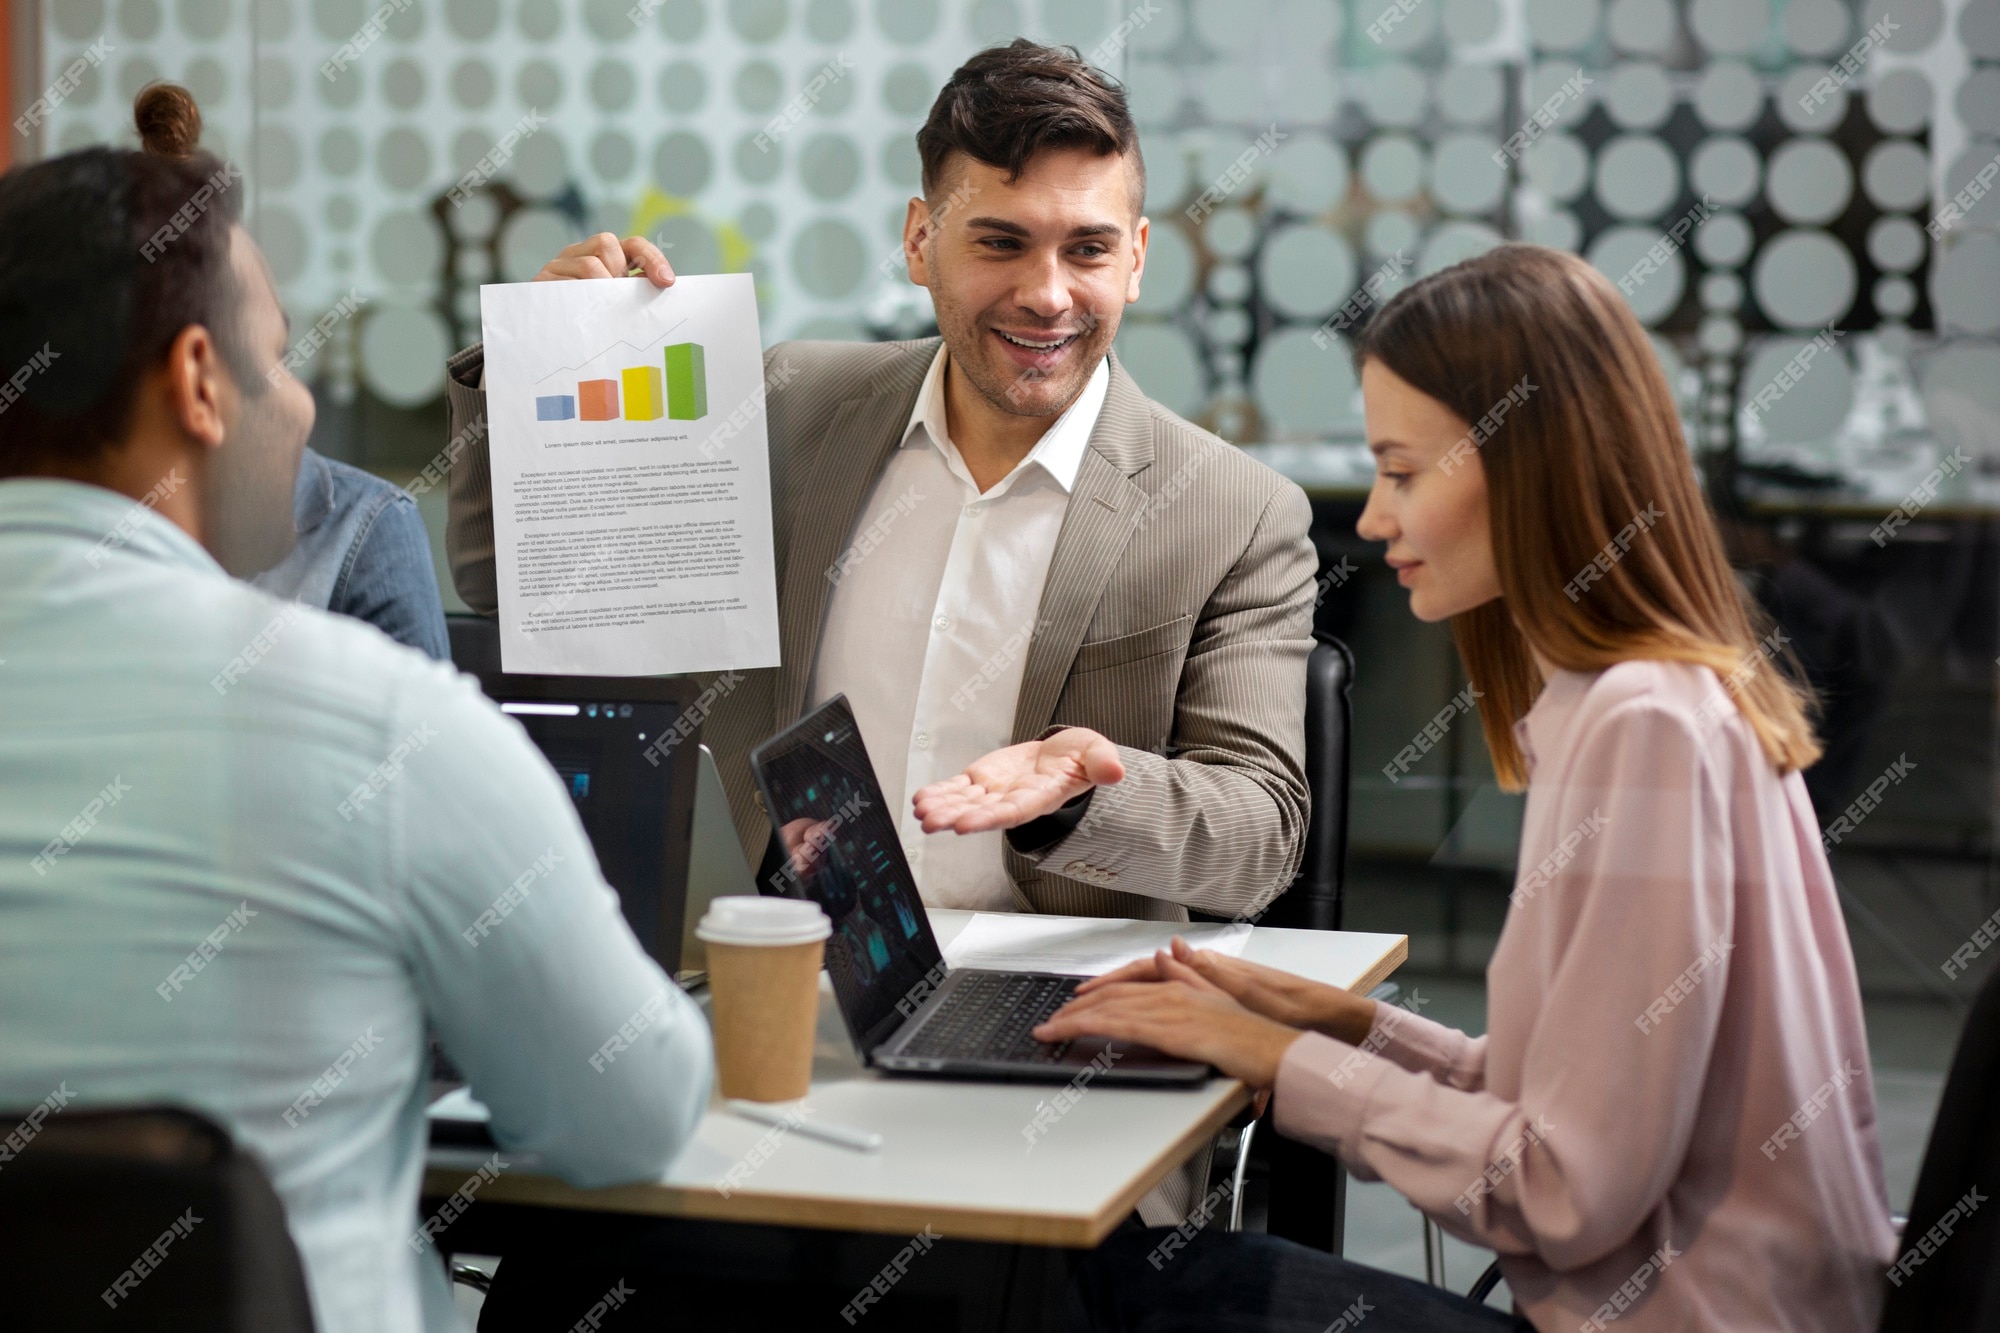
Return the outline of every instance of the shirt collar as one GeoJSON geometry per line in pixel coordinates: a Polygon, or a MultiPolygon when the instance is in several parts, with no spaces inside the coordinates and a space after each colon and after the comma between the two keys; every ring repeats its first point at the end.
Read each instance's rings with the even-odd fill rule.
{"type": "Polygon", "coordinates": [[[333,510],[335,502],[333,471],[326,459],[307,447],[302,452],[294,499],[295,512],[294,521],[297,533],[302,536],[317,527],[333,510]]]}
{"type": "Polygon", "coordinates": [[[1539,753],[1549,753],[1555,750],[1566,727],[1573,717],[1577,706],[1599,673],[1584,673],[1558,668],[1547,679],[1538,695],[1528,709],[1513,725],[1513,734],[1531,773],[1539,753]]]}
{"type": "MultiPolygon", "coordinates": [[[[35,477],[0,480],[0,535],[27,530],[58,534],[106,554],[125,553],[205,572],[224,574],[220,565],[193,537],[148,505],[102,486],[67,480],[35,477]]],[[[92,559],[93,566],[105,557],[98,556],[92,559]]]]}
{"type": "MultiPolygon", "coordinates": [[[[1052,424],[1007,481],[1030,465],[1037,465],[1066,492],[1071,491],[1109,389],[1109,358],[1101,359],[1081,393],[1052,424]]],[[[927,371],[906,427],[903,447],[914,447],[928,439],[957,471],[964,467],[946,426],[945,378],[948,350],[941,344],[927,371]]]]}

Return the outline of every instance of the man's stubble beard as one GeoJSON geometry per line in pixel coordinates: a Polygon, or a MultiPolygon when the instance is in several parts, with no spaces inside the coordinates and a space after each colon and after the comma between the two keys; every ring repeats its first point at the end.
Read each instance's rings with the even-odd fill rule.
{"type": "Polygon", "coordinates": [[[940,330],[955,367],[988,404],[1006,414],[1029,417],[1054,417],[1076,400],[1109,350],[1118,326],[1116,318],[1104,319],[1088,313],[1078,319],[1088,327],[1074,345],[1069,367],[1063,373],[1042,378],[1031,372],[1021,372],[999,359],[998,353],[985,342],[986,329],[980,316],[967,316],[959,306],[933,289],[932,296],[940,330]]]}
{"type": "Polygon", "coordinates": [[[231,439],[211,456],[204,478],[205,543],[225,570],[237,578],[248,579],[277,565],[297,544],[293,499],[305,440],[285,418],[276,393],[268,389],[258,396],[245,398],[231,439]]]}

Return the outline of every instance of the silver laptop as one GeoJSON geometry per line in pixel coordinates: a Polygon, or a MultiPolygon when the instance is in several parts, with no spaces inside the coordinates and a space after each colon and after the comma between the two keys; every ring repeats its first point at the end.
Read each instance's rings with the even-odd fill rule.
{"type": "Polygon", "coordinates": [[[687,878],[687,894],[679,980],[689,985],[706,975],[705,945],[696,937],[695,929],[714,897],[758,894],[754,877],[738,838],[719,771],[711,749],[702,743],[699,754],[687,878]]]}

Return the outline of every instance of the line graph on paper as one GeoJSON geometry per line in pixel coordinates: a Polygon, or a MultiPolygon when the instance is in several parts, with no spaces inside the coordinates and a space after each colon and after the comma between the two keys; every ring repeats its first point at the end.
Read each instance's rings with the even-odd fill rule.
{"type": "Polygon", "coordinates": [[[538,386],[551,379],[592,369],[614,359],[623,349],[623,360],[642,362],[653,357],[688,320],[684,318],[676,321],[658,336],[638,345],[621,338],[573,364],[554,368],[534,381],[538,386]]]}

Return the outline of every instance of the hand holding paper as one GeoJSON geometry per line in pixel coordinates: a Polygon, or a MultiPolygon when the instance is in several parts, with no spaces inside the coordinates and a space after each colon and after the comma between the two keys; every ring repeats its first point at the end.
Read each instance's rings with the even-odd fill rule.
{"type": "Polygon", "coordinates": [[[603,232],[566,247],[536,274],[534,281],[544,281],[645,276],[657,287],[671,286],[676,275],[658,247],[643,237],[628,237],[621,240],[611,233],[603,232]]]}

